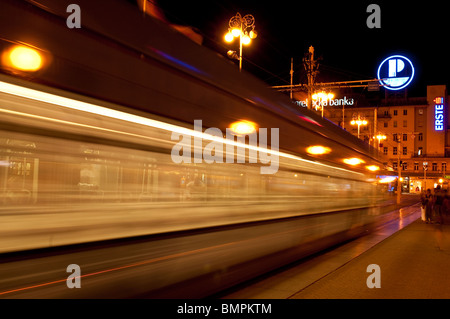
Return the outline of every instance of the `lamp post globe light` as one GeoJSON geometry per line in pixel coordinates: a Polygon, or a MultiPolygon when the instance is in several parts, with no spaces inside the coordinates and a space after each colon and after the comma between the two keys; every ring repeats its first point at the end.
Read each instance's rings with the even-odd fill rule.
{"type": "Polygon", "coordinates": [[[382,141],[387,139],[386,135],[385,135],[381,133],[377,134],[379,135],[373,136],[375,137],[373,138],[378,140],[378,150],[380,147],[380,145],[382,141]]]}
{"type": "Polygon", "coordinates": [[[314,100],[316,106],[316,110],[317,110],[317,106],[320,106],[321,110],[321,115],[323,119],[324,113],[324,108],[327,103],[328,100],[332,100],[334,98],[334,94],[332,93],[326,93],[322,91],[323,92],[314,93],[312,96],[312,100],[314,100]]]}
{"type": "Polygon", "coordinates": [[[257,37],[257,33],[255,29],[255,18],[250,14],[245,15],[243,18],[239,12],[229,20],[229,28],[224,38],[226,42],[231,43],[235,38],[239,37],[239,47],[240,45],[239,56],[236,51],[230,50],[227,53],[228,57],[230,58],[239,60],[239,70],[242,71],[242,51],[243,45],[249,45],[252,39],[254,39],[257,37]]]}
{"type": "Polygon", "coordinates": [[[351,125],[357,125],[358,129],[358,139],[360,136],[360,126],[363,125],[367,125],[368,123],[368,121],[363,117],[361,117],[358,113],[357,117],[353,116],[353,118],[351,122],[351,125]]]}

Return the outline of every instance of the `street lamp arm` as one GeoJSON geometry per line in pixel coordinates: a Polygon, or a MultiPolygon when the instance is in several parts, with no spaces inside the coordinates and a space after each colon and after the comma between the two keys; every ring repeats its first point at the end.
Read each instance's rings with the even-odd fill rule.
{"type": "MultiPolygon", "coordinates": [[[[239,70],[242,71],[242,63],[243,59],[242,54],[242,45],[249,45],[252,39],[254,39],[257,37],[257,33],[255,29],[255,18],[250,14],[245,15],[243,18],[239,12],[229,20],[229,28],[228,32],[225,36],[225,42],[232,42],[234,38],[239,37],[239,55],[237,59],[239,60],[239,70]]],[[[231,50],[227,52],[229,57],[235,58],[235,56],[229,53],[231,50]]]]}

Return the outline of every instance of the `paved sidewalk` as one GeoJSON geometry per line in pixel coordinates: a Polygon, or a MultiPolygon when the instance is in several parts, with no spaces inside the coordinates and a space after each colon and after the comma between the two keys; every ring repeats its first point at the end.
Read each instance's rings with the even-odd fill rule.
{"type": "MultiPolygon", "coordinates": [[[[328,298],[327,296],[312,296],[304,297],[300,292],[306,292],[317,283],[327,279],[343,267],[359,256],[363,254],[390,236],[412,223],[420,217],[420,209],[419,202],[413,205],[404,207],[398,211],[391,212],[398,217],[387,223],[380,226],[371,233],[314,256],[304,259],[297,266],[292,265],[283,270],[267,275],[255,280],[251,283],[247,283],[242,287],[229,292],[221,298],[227,299],[288,299],[293,297],[298,298],[328,298]]],[[[371,274],[365,272],[367,268],[363,268],[363,276],[368,276],[371,274]]],[[[367,277],[364,277],[363,284],[366,289],[365,283],[367,277]]],[[[339,298],[337,295],[329,298],[339,298]]],[[[411,203],[415,202],[411,196],[411,203]]]]}
{"type": "Polygon", "coordinates": [[[377,298],[403,298],[408,299],[419,298],[423,299],[434,298],[450,298],[450,225],[425,224],[418,219],[408,226],[402,229],[331,273],[293,295],[289,298],[295,299],[306,298],[349,298],[354,299],[377,298]],[[369,264],[377,264],[380,268],[380,288],[368,288],[366,281],[373,272],[366,272],[369,264]]]}

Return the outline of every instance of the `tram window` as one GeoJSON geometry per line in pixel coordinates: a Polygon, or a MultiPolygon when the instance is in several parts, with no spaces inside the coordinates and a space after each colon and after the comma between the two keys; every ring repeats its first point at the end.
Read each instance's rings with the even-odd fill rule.
{"type": "Polygon", "coordinates": [[[9,165],[9,174],[12,175],[25,176],[29,176],[31,171],[31,164],[29,161],[28,163],[26,159],[20,160],[22,159],[11,159],[9,165]]]}

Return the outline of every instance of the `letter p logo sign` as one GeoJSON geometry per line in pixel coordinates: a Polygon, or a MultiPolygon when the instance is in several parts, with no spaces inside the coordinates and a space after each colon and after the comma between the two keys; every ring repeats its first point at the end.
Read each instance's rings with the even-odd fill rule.
{"type": "Polygon", "coordinates": [[[397,76],[397,72],[401,72],[404,68],[405,67],[405,63],[400,59],[395,58],[393,59],[388,60],[389,66],[388,73],[390,78],[391,77],[395,77],[397,76]]]}
{"type": "Polygon", "coordinates": [[[414,76],[414,68],[412,62],[407,58],[403,56],[399,55],[394,55],[387,58],[379,65],[377,75],[379,81],[382,86],[389,90],[399,90],[404,88],[409,85],[412,80],[414,76]]]}

